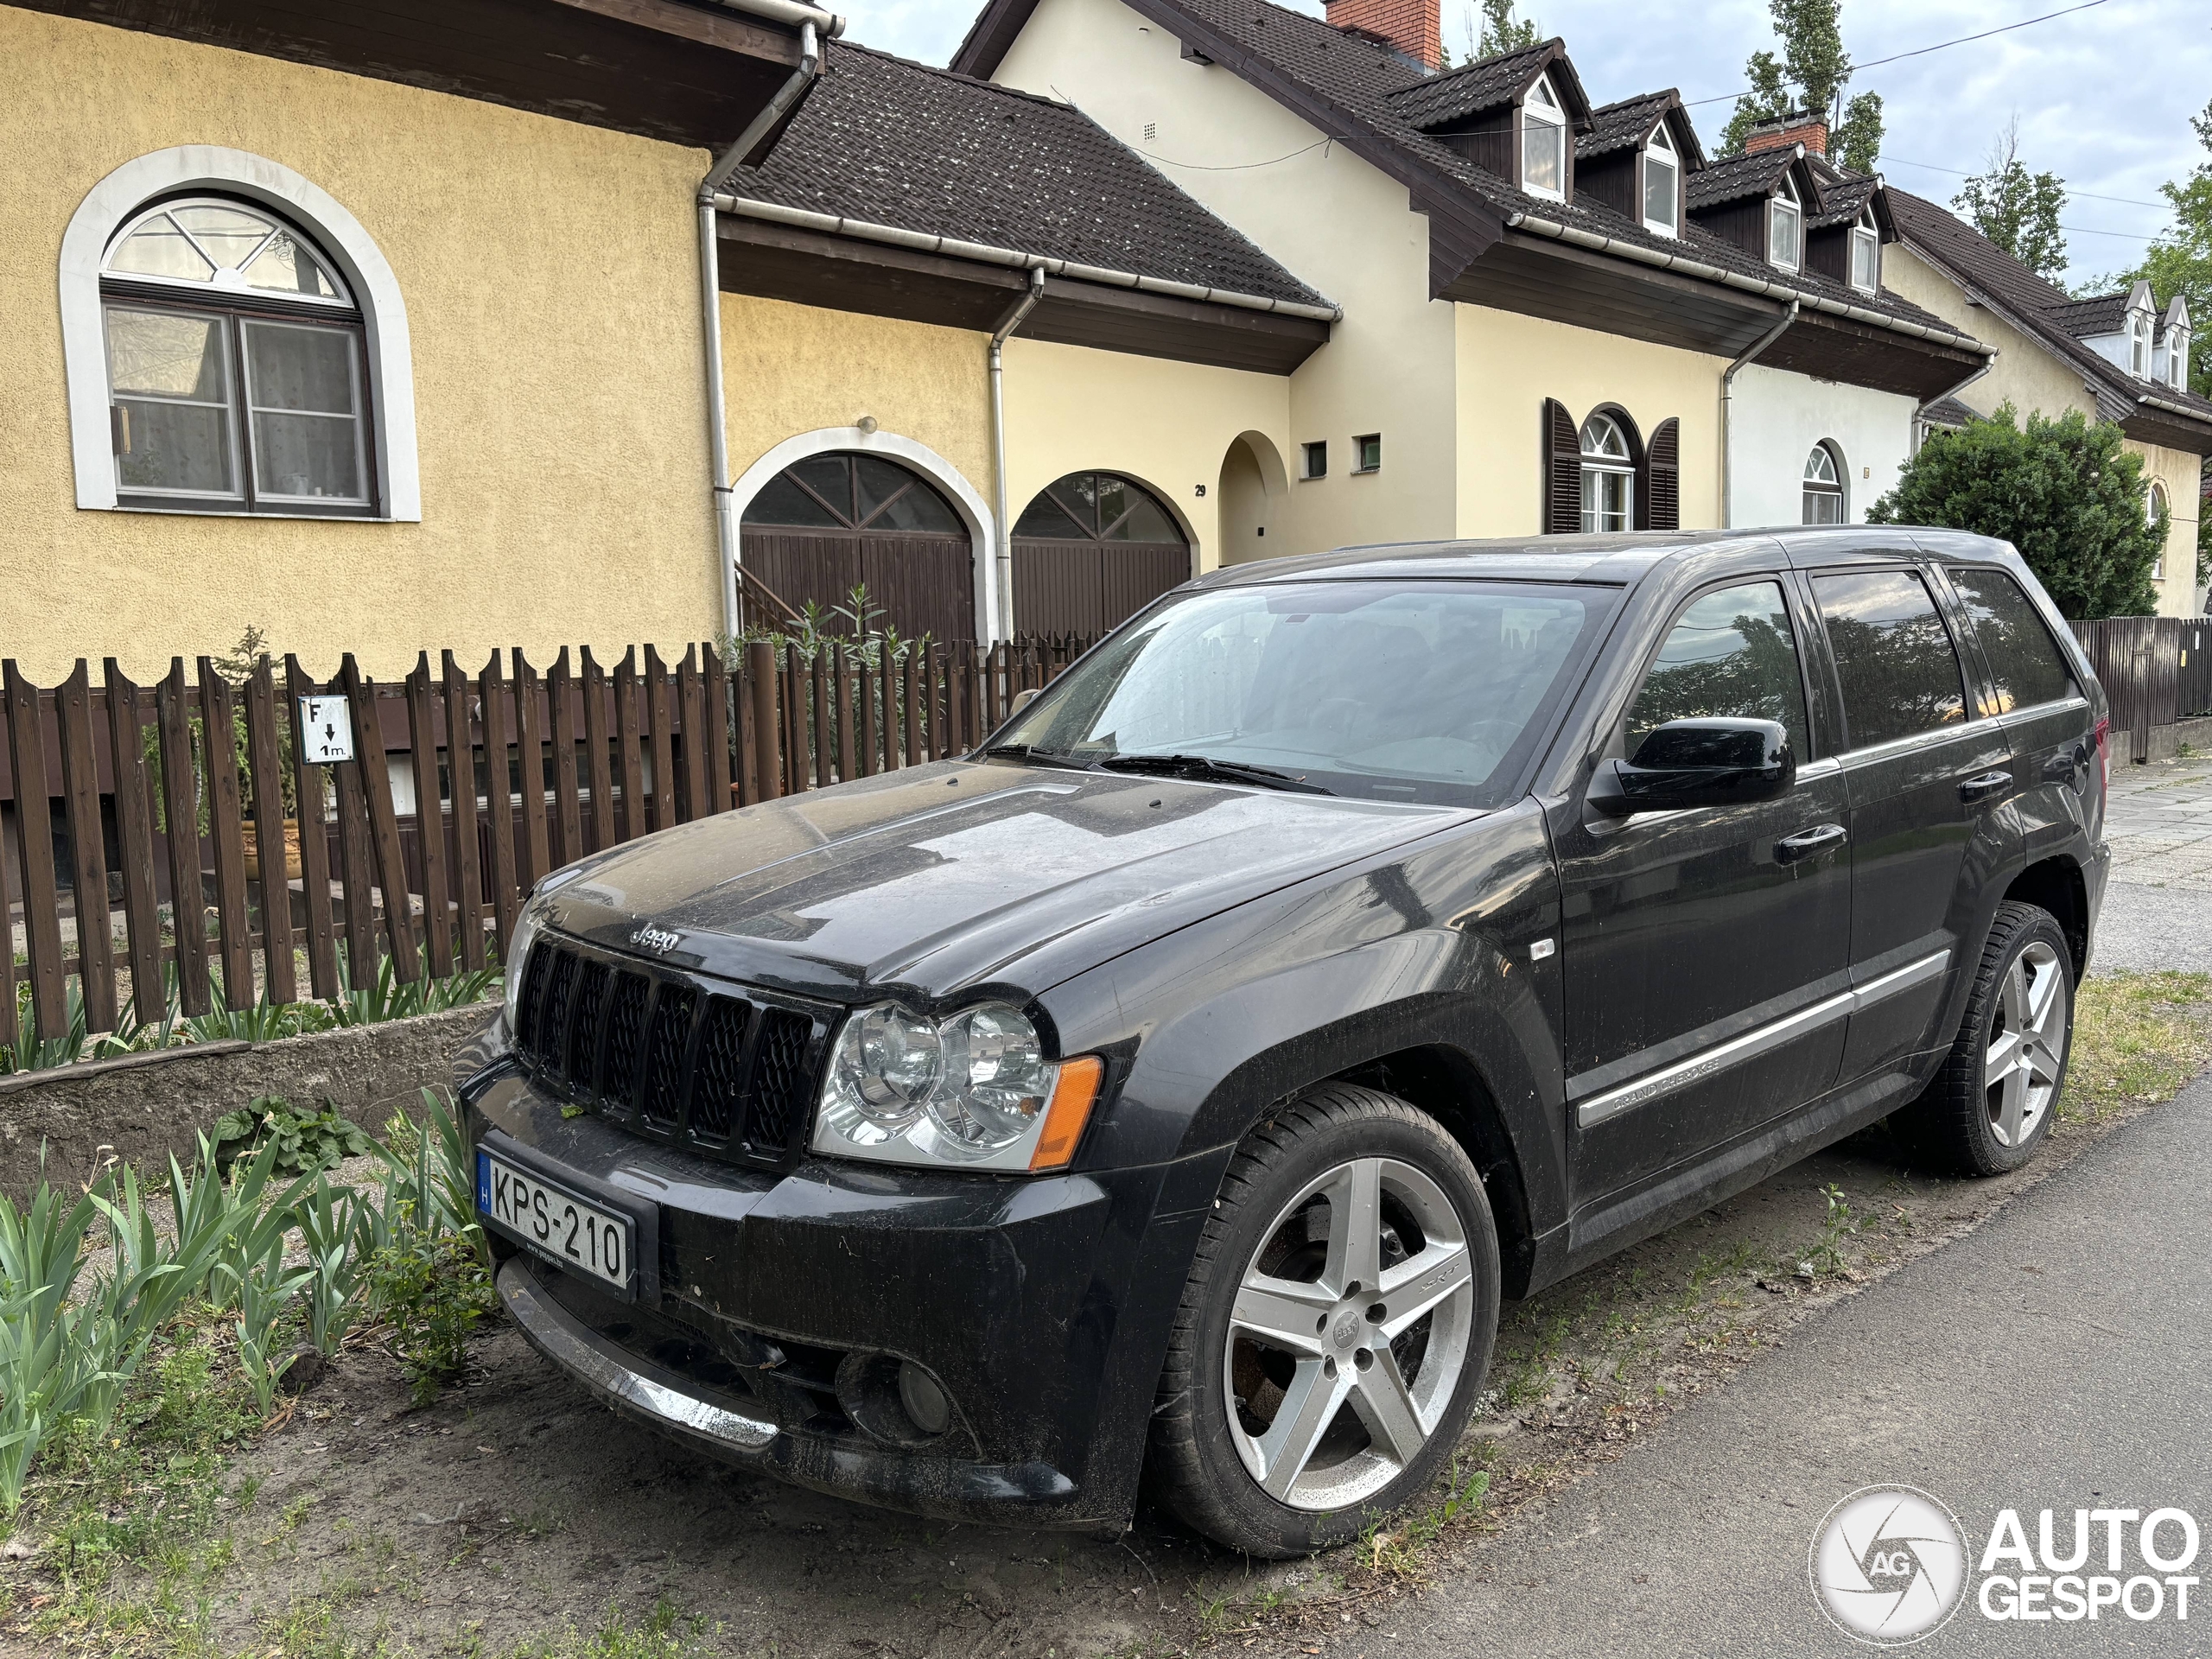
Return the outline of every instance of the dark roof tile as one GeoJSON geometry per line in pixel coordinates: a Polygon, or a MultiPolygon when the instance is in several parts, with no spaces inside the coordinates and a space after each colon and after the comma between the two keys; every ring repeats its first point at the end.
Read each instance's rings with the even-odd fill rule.
{"type": "Polygon", "coordinates": [[[1178,282],[1316,306],[1330,303],[1074,107],[840,41],[830,42],[821,78],[763,167],[737,172],[730,191],[774,204],[1178,282]]]}
{"type": "Polygon", "coordinates": [[[1510,103],[1536,79],[1550,54],[1549,41],[1482,60],[1406,85],[1386,95],[1396,116],[1414,127],[1427,130],[1510,103]]]}
{"type": "Polygon", "coordinates": [[[1686,183],[1686,203],[1692,213],[1745,197],[1770,194],[1797,156],[1796,148],[1791,145],[1715,162],[1690,174],[1686,183]]]}
{"type": "Polygon", "coordinates": [[[1640,144],[1678,95],[1670,90],[1619,101],[1592,110],[1592,130],[1577,138],[1575,155],[1580,161],[1640,144]]]}
{"type": "Polygon", "coordinates": [[[2044,314],[2055,327],[2077,340],[2125,332],[2128,289],[2107,295],[2093,296],[2045,308],[2044,314]]]}

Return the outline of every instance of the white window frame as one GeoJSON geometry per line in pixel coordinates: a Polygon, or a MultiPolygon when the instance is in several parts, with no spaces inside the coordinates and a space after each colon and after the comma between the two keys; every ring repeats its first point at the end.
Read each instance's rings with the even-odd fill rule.
{"type": "Polygon", "coordinates": [[[2190,328],[2170,325],[2168,330],[2167,359],[2167,384],[2174,389],[2185,391],[2187,387],[2192,332],[2190,328]]]}
{"type": "Polygon", "coordinates": [[[1669,135],[1667,123],[1662,119],[1647,141],[1641,156],[1640,204],[1644,228],[1656,234],[1675,238],[1680,234],[1682,175],[1679,155],[1669,135]],[[1669,175],[1671,183],[1669,194],[1672,219],[1662,223],[1649,217],[1651,172],[1655,168],[1669,175]]]}
{"type": "Polygon", "coordinates": [[[1564,202],[1571,157],[1565,115],[1547,76],[1540,76],[1525,96],[1520,111],[1520,187],[1527,194],[1564,202]],[[1533,122],[1553,129],[1558,143],[1560,183],[1557,188],[1537,185],[1529,181],[1528,127],[1533,122]]]}
{"type": "MultiPolygon", "coordinates": [[[[418,523],[422,518],[410,340],[405,308],[395,273],[364,226],[333,197],[290,168],[248,152],[206,144],[159,150],[126,162],[97,183],[80,203],[63,235],[60,262],[60,299],[77,505],[82,510],[192,511],[134,506],[118,494],[99,270],[114,236],[157,198],[200,192],[260,204],[296,225],[333,263],[361,311],[368,365],[368,401],[374,425],[378,519],[418,523]]],[[[243,516],[235,506],[211,504],[207,512],[243,516]]]]}
{"type": "Polygon", "coordinates": [[[1794,183],[1786,172],[1777,192],[1769,198],[1767,208],[1767,243],[1769,263],[1782,270],[1796,272],[1802,268],[1804,234],[1804,213],[1794,183]],[[1776,226],[1785,219],[1794,222],[1795,256],[1785,262],[1777,252],[1776,226]]]}
{"type": "Polygon", "coordinates": [[[1878,293],[1880,283],[1880,239],[1871,203],[1862,211],[1850,234],[1850,284],[1857,292],[1870,295],[1878,293]],[[1871,283],[1862,284],[1858,280],[1859,257],[1862,247],[1867,251],[1872,279],[1871,283]]]}
{"type": "Polygon", "coordinates": [[[1637,478],[1626,434],[1615,416],[1596,410],[1579,428],[1582,505],[1580,528],[1583,533],[1624,533],[1635,529],[1637,478]],[[1603,518],[1602,509],[1593,506],[1592,480],[1605,477],[1618,477],[1622,481],[1620,524],[1612,527],[1592,520],[1603,518]],[[1620,454],[1615,455],[1605,451],[1602,439],[1594,449],[1589,441],[1590,428],[1601,421],[1620,443],[1620,454]]]}
{"type": "Polygon", "coordinates": [[[2152,378],[2153,329],[2152,319],[2147,311],[2133,308],[2128,314],[2127,327],[2129,346],[2129,372],[2135,377],[2147,379],[2152,378]]]}
{"type": "Polygon", "coordinates": [[[1847,467],[1839,446],[1828,440],[1821,440],[1808,452],[1801,481],[1801,524],[1807,525],[1849,524],[1848,477],[1847,467]],[[1816,519],[1806,515],[1814,497],[1833,498],[1837,505],[1837,516],[1834,520],[1816,519]],[[1825,458],[1834,475],[1832,480],[1816,480],[1814,475],[1815,460],[1825,458]]]}

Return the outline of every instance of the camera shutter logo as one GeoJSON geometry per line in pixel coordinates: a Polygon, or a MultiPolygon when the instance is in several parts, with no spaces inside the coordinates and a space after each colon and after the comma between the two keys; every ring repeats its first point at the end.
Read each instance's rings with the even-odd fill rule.
{"type": "Polygon", "coordinates": [[[1967,1557],[1957,1520],[1938,1500],[1916,1488],[1887,1486],[1860,1489],[1833,1508],[1815,1535],[1809,1560],[1815,1599],[1829,1618],[1847,1634],[1875,1646],[1904,1646],[1920,1641],[1948,1621],[1963,1599],[1967,1557]]]}

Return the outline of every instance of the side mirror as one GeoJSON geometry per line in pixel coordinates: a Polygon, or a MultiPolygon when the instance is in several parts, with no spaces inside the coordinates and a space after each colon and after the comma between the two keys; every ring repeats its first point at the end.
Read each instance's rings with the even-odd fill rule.
{"type": "Polygon", "coordinates": [[[1600,765],[1586,800],[1591,809],[1607,817],[1624,817],[1641,811],[1675,810],[1767,800],[1785,793],[1795,782],[1796,762],[1784,727],[1773,721],[1713,717],[1672,720],[1647,734],[1630,761],[1614,760],[1600,765]]]}

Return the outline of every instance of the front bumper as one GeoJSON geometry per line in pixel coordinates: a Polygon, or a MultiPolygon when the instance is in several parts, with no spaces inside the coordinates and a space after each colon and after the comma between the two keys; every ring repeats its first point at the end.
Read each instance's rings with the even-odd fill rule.
{"type": "Polygon", "coordinates": [[[658,1289],[635,1304],[616,1301],[552,1265],[514,1255],[499,1270],[500,1298],[531,1343],[618,1410],[653,1423],[712,1455],[815,1489],[921,1514],[1076,1529],[1118,1529],[1130,1514],[1166,1333],[1219,1172],[1217,1160],[1031,1179],[985,1177],[809,1160],[785,1176],[715,1161],[561,1109],[509,1068],[495,1068],[461,1090],[472,1146],[493,1128],[554,1165],[652,1205],[658,1234],[658,1289]],[[951,1402],[951,1425],[931,1440],[890,1434],[871,1402],[902,1360],[925,1369],[951,1402]]]}

